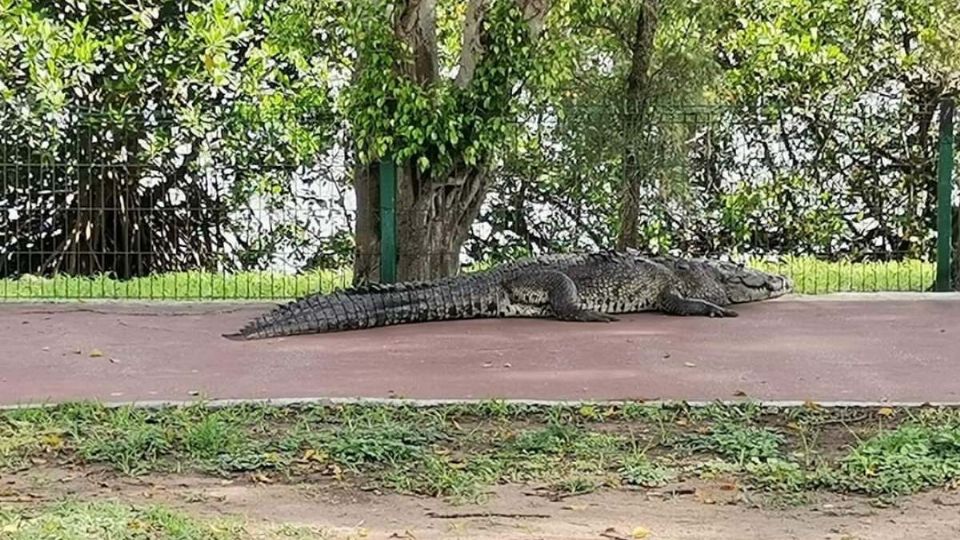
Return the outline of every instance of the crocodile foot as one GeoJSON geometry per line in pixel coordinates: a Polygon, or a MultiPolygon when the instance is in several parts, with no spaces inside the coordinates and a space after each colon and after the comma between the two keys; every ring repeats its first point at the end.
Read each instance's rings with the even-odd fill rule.
{"type": "Polygon", "coordinates": [[[708,314],[709,317],[726,317],[730,318],[739,316],[738,312],[718,306],[712,306],[708,314]]]}
{"type": "Polygon", "coordinates": [[[563,320],[583,322],[612,322],[620,320],[613,316],[595,310],[585,309],[581,309],[559,317],[563,320]]]}

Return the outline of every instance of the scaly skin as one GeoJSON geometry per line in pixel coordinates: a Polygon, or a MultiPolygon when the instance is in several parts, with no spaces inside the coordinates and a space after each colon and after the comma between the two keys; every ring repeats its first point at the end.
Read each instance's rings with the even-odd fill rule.
{"type": "Polygon", "coordinates": [[[541,317],[573,321],[615,321],[613,314],[653,311],[674,315],[693,315],[717,317],[735,317],[738,313],[724,306],[779,297],[791,291],[793,286],[787,278],[750,269],[730,262],[666,257],[647,257],[631,251],[625,253],[605,251],[597,253],[549,255],[521,260],[480,272],[433,281],[366,286],[323,295],[312,295],[279,307],[253,321],[237,333],[224,336],[233,339],[258,339],[302,334],[331,332],[417,322],[494,317],[541,317]]]}

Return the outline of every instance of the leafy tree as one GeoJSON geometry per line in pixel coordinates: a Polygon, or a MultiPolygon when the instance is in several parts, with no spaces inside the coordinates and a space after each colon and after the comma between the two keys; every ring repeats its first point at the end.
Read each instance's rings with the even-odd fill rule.
{"type": "Polygon", "coordinates": [[[535,150],[519,147],[506,167],[483,231],[470,246],[476,257],[500,244],[516,250],[555,249],[561,244],[609,244],[625,232],[623,186],[640,186],[637,246],[698,254],[731,252],[815,254],[824,257],[895,257],[932,255],[934,224],[936,104],[941,97],[956,91],[955,55],[946,54],[957,16],[946,3],[903,0],[897,2],[770,0],[673,7],[661,3],[650,78],[644,91],[654,95],[645,125],[633,133],[622,119],[620,104],[629,101],[626,83],[632,62],[627,46],[617,30],[627,28],[615,6],[636,7],[639,3],[605,3],[577,20],[601,29],[577,41],[577,75],[567,82],[541,114],[551,120],[537,130],[535,150]],[[629,176],[622,148],[641,149],[639,175],[629,176]],[[532,200],[523,211],[513,208],[519,193],[532,200]]]}
{"type": "Polygon", "coordinates": [[[276,1],[187,1],[149,0],[133,4],[103,0],[0,0],[0,123],[3,127],[4,161],[22,164],[4,169],[0,197],[0,248],[8,275],[25,272],[110,273],[125,276],[196,267],[214,269],[221,265],[262,266],[280,245],[302,236],[297,223],[266,232],[249,230],[250,220],[237,219],[237,212],[279,207],[289,194],[291,164],[308,164],[333,145],[336,126],[329,81],[322,62],[314,63],[326,43],[295,37],[310,27],[276,1]]]}
{"type": "Polygon", "coordinates": [[[547,29],[550,4],[545,0],[471,0],[464,2],[425,0],[365,0],[347,3],[336,23],[346,30],[348,42],[355,55],[349,66],[352,81],[343,91],[341,107],[355,146],[357,165],[354,181],[357,202],[355,278],[361,280],[377,281],[379,245],[379,208],[378,161],[390,160],[397,162],[398,280],[425,279],[451,274],[459,268],[461,248],[490,188],[489,168],[502,144],[512,135],[517,91],[539,70],[538,45],[547,29]]]}

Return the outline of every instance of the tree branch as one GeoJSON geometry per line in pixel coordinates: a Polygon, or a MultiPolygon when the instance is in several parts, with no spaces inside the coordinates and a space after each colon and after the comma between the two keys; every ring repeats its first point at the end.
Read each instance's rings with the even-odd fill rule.
{"type": "Polygon", "coordinates": [[[410,47],[413,53],[413,63],[412,70],[408,69],[406,73],[411,79],[424,86],[436,80],[438,76],[438,59],[436,31],[436,0],[409,0],[402,9],[395,29],[395,33],[401,41],[410,47]]]}
{"type": "MultiPolygon", "coordinates": [[[[472,81],[477,67],[482,58],[483,52],[483,29],[484,15],[487,10],[487,0],[469,0],[466,10],[462,46],[458,72],[455,83],[460,88],[467,88],[472,81]]],[[[536,40],[542,31],[545,19],[550,7],[550,0],[515,0],[520,8],[528,26],[531,40],[536,40]]]]}
{"type": "Polygon", "coordinates": [[[466,88],[472,81],[479,57],[482,53],[482,47],[480,37],[480,30],[485,8],[485,0],[469,0],[466,10],[459,69],[455,83],[460,88],[466,88]]]}

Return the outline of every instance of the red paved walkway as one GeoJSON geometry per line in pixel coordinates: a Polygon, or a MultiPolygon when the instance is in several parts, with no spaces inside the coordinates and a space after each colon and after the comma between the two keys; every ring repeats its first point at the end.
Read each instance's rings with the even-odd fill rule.
{"type": "Polygon", "coordinates": [[[220,333],[232,331],[267,306],[87,304],[50,305],[0,304],[0,405],[83,399],[126,401],[209,399],[340,397],[576,399],[734,399],[740,391],[756,399],[838,401],[960,401],[960,299],[832,300],[788,299],[741,306],[739,319],[678,318],[654,314],[633,315],[611,324],[584,324],[537,320],[489,320],[423,324],[267,341],[235,342],[221,338],[220,333]],[[104,356],[90,357],[93,348],[104,356]]]}

